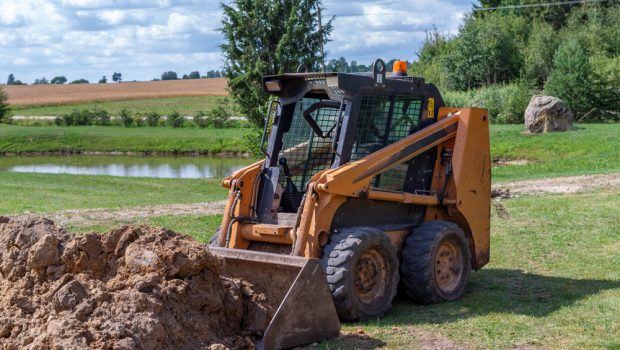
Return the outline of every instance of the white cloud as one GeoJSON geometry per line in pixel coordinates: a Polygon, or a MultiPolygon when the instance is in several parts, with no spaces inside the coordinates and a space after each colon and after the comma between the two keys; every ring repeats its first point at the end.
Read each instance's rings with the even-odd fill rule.
{"type": "MultiPolygon", "coordinates": [[[[174,70],[181,74],[196,70],[204,73],[208,70],[222,68],[223,61],[217,45],[223,40],[217,29],[220,25],[221,10],[218,1],[212,0],[0,0],[0,82],[11,72],[22,81],[31,82],[44,76],[65,75],[70,79],[84,78],[94,81],[115,71],[122,72],[125,80],[144,80],[159,76],[163,71],[174,70]]],[[[444,33],[455,33],[465,13],[471,8],[471,0],[439,0],[435,1],[415,0],[323,0],[327,10],[324,14],[325,21],[332,15],[337,15],[330,43],[326,47],[331,57],[344,56],[348,59],[367,64],[379,57],[387,59],[395,57],[413,59],[426,31],[435,26],[444,33]]]]}

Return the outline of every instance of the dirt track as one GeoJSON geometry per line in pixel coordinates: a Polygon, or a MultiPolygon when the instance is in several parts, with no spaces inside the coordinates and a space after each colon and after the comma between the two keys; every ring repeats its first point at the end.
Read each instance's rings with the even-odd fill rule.
{"type": "MultiPolygon", "coordinates": [[[[62,227],[71,226],[87,226],[101,224],[107,224],[111,222],[122,223],[131,223],[141,218],[171,215],[214,215],[223,213],[225,201],[217,202],[161,205],[112,209],[73,209],[50,213],[37,213],[36,215],[49,218],[62,227]]],[[[550,193],[570,193],[585,192],[603,188],[620,188],[620,173],[596,175],[563,177],[529,180],[501,183],[493,185],[493,190],[508,191],[510,196],[519,195],[532,195],[550,193]]],[[[24,217],[31,215],[20,215],[24,217]]]]}
{"type": "Polygon", "coordinates": [[[591,175],[581,176],[559,177],[518,181],[512,182],[501,183],[493,185],[493,190],[509,190],[511,195],[555,193],[572,193],[585,192],[603,188],[620,188],[620,173],[611,173],[609,174],[591,175]]]}

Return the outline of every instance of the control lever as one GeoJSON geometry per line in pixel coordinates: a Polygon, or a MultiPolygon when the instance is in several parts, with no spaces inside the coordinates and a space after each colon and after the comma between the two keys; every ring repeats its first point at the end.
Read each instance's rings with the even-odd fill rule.
{"type": "Polygon", "coordinates": [[[286,185],[285,192],[288,193],[293,193],[298,192],[298,190],[292,181],[291,177],[291,173],[286,158],[283,157],[279,159],[279,164],[282,166],[287,183],[286,185]]]}

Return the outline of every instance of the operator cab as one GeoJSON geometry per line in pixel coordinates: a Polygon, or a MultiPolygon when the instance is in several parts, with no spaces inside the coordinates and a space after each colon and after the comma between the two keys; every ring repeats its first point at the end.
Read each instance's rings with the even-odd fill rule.
{"type": "MultiPolygon", "coordinates": [[[[436,87],[420,78],[406,76],[406,69],[386,77],[384,61],[376,60],[372,73],[300,73],[263,77],[263,90],[274,96],[266,122],[261,148],[266,158],[260,178],[258,197],[255,210],[261,223],[290,223],[299,209],[309,181],[320,171],[341,166],[349,162],[361,159],[367,155],[397,141],[434,122],[439,108],[443,106],[443,101],[436,87]]],[[[422,190],[430,188],[432,172],[416,173],[421,166],[409,167],[409,162],[422,161],[429,163],[423,169],[432,169],[437,154],[427,152],[376,177],[372,185],[387,190],[422,190]]]]}

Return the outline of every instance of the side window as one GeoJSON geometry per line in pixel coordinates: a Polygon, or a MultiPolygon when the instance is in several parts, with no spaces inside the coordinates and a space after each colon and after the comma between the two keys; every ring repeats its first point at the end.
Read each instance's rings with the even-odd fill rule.
{"type": "MultiPolygon", "coordinates": [[[[384,147],[400,140],[408,136],[416,130],[420,122],[422,102],[422,97],[418,96],[402,95],[389,96],[383,95],[367,95],[362,98],[354,145],[352,151],[351,160],[358,160],[384,147]]],[[[403,191],[405,180],[409,163],[404,163],[376,177],[373,181],[373,186],[385,189],[403,191]]]]}

